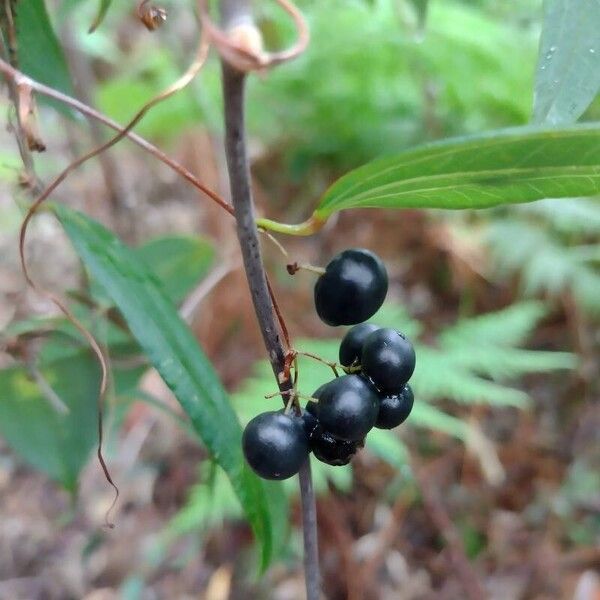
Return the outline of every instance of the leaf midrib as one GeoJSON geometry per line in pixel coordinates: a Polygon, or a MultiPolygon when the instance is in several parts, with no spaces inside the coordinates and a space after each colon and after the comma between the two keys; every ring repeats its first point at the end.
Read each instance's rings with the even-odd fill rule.
{"type": "MultiPolygon", "coordinates": [[[[344,208],[360,207],[363,201],[373,201],[387,198],[400,197],[435,191],[442,191],[452,189],[459,191],[461,187],[477,185],[477,181],[469,180],[462,183],[452,183],[444,186],[440,185],[426,188],[409,189],[381,195],[372,195],[376,192],[391,188],[395,186],[402,187],[423,180],[443,180],[449,178],[459,178],[467,176],[483,176],[501,173],[509,175],[524,174],[543,171],[548,173],[539,177],[529,176],[526,181],[520,180],[521,184],[531,184],[535,181],[541,180],[582,177],[592,177],[587,173],[564,174],[565,169],[580,170],[593,170],[600,180],[600,164],[596,166],[544,167],[533,167],[529,169],[513,169],[505,171],[494,170],[490,171],[464,172],[448,173],[431,176],[424,176],[395,182],[377,187],[353,197],[351,201],[344,200],[344,208]],[[559,173],[552,175],[552,171],[560,171],[559,173]]],[[[318,211],[334,208],[343,198],[338,198],[333,201],[322,205],[318,211]]],[[[480,189],[481,193],[486,193],[485,189],[480,189]]],[[[491,192],[486,192],[496,198],[491,192]]]]}
{"type": "MultiPolygon", "coordinates": [[[[574,129],[555,131],[546,129],[539,131],[527,132],[528,128],[524,128],[527,135],[523,135],[523,130],[514,129],[499,133],[474,137],[455,138],[454,140],[436,142],[422,146],[412,152],[414,158],[410,158],[411,151],[406,154],[408,159],[400,163],[395,163],[373,174],[362,177],[338,196],[336,200],[341,200],[349,196],[354,189],[365,184],[370,181],[398,169],[417,165],[424,162],[441,159],[458,151],[463,152],[475,148],[483,141],[489,140],[486,146],[486,150],[495,150],[499,146],[520,142],[548,141],[554,138],[561,137],[568,135],[570,139],[588,136],[590,131],[598,130],[595,125],[586,125],[574,129]],[[437,146],[441,150],[438,152],[432,152],[437,146]]],[[[343,185],[343,177],[333,184],[325,194],[325,198],[332,193],[338,185],[343,185]]],[[[358,176],[362,169],[368,169],[374,163],[368,163],[351,174],[358,176]]],[[[379,159],[393,161],[395,157],[388,157],[379,159]]],[[[539,150],[543,149],[542,145],[539,150]]],[[[531,153],[527,158],[531,157],[531,153]]]]}

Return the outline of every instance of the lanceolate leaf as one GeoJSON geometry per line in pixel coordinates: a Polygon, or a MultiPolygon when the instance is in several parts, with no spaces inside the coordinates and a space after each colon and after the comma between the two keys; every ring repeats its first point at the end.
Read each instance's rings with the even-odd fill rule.
{"type": "Polygon", "coordinates": [[[600,0],[546,0],[545,5],[543,29],[540,42],[534,94],[534,114],[533,119],[536,123],[567,124],[576,121],[594,99],[600,88],[600,0]]]}
{"type": "Polygon", "coordinates": [[[212,246],[205,240],[199,237],[172,235],[153,239],[136,249],[137,254],[148,266],[160,282],[163,288],[174,304],[182,301],[187,294],[206,276],[213,263],[215,252],[212,246]]]}
{"type": "Polygon", "coordinates": [[[217,462],[226,472],[262,547],[263,567],[271,558],[279,524],[275,516],[280,492],[274,487],[267,488],[246,466],[241,449],[241,428],[224,389],[212,366],[199,347],[195,339],[145,265],[134,252],[122,244],[111,232],[82,214],[58,205],[55,210],[77,252],[92,275],[112,299],[123,315],[132,333],[150,360],[177,398],[188,415],[194,428],[217,462]]]}
{"type": "Polygon", "coordinates": [[[53,29],[48,16],[44,0],[22,0],[16,3],[15,23],[17,32],[17,56],[19,68],[26,74],[39,81],[66,93],[72,94],[71,80],[63,51],[53,29]]]}
{"type": "Polygon", "coordinates": [[[600,193],[600,123],[566,130],[537,130],[521,128],[472,137],[460,138],[431,144],[393,156],[376,160],[347,174],[335,182],[324,194],[314,214],[313,220],[323,221],[333,213],[344,209],[361,207],[406,208],[473,209],[527,202],[547,198],[586,196],[600,193]]]}

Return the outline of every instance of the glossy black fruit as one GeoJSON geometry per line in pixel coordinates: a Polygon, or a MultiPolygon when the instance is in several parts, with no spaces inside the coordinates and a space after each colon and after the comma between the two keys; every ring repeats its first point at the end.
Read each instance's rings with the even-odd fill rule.
{"type": "Polygon", "coordinates": [[[346,441],[337,439],[330,434],[319,427],[313,435],[310,444],[311,449],[318,460],[327,464],[335,466],[340,466],[348,464],[359,448],[364,445],[363,440],[359,441],[346,441]]]}
{"type": "Polygon", "coordinates": [[[368,323],[361,323],[353,327],[346,333],[340,345],[339,352],[339,361],[343,366],[348,367],[354,364],[360,364],[361,360],[362,348],[365,340],[369,334],[379,329],[379,326],[368,323]]]}
{"type": "Polygon", "coordinates": [[[367,380],[358,375],[346,375],[330,381],[322,391],[317,406],[317,417],[323,429],[336,438],[348,441],[357,441],[362,440],[374,425],[377,417],[379,406],[379,398],[376,390],[367,380]]]}
{"type": "Polygon", "coordinates": [[[379,412],[376,423],[376,427],[383,429],[391,429],[398,426],[405,421],[412,411],[414,401],[414,397],[412,389],[408,384],[403,389],[400,394],[387,396],[383,397],[380,402],[379,412]]]}
{"type": "Polygon", "coordinates": [[[373,316],[383,303],[388,290],[388,279],[384,264],[378,256],[365,249],[349,249],[339,254],[327,265],[325,273],[318,278],[314,290],[314,295],[316,310],[320,318],[329,325],[351,325],[363,322],[373,316]]]}
{"type": "Polygon", "coordinates": [[[309,452],[308,438],[301,418],[278,411],[273,411],[260,414],[250,421],[244,431],[242,441],[243,451],[248,464],[262,478],[279,480],[286,479],[296,474],[308,456],[309,452]]]}
{"type": "Polygon", "coordinates": [[[306,408],[302,412],[301,418],[302,418],[304,428],[309,440],[310,441],[320,427],[320,425],[316,415],[317,403],[310,401],[306,404],[306,408]]]}
{"type": "Polygon", "coordinates": [[[362,371],[382,393],[394,395],[399,393],[412,375],[414,370],[416,361],[414,349],[411,343],[404,335],[393,329],[383,328],[369,334],[364,343],[361,360],[362,371]]]}
{"type": "MultiPolygon", "coordinates": [[[[310,437],[312,434],[318,421],[318,403],[310,399],[307,403],[305,408],[302,413],[302,418],[304,421],[304,425],[310,437]]],[[[318,400],[320,397],[327,384],[323,384],[312,395],[312,397],[318,400]]]]}

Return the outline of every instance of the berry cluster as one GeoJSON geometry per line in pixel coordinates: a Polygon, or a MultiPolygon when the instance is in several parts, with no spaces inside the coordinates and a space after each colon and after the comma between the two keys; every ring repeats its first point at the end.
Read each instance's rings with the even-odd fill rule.
{"type": "Polygon", "coordinates": [[[381,306],[387,293],[388,281],[386,270],[379,257],[365,249],[349,249],[336,256],[328,265],[316,283],[314,293],[316,310],[322,320],[329,325],[354,325],[344,336],[339,349],[339,361],[346,374],[318,387],[300,415],[279,411],[262,413],[250,421],[243,434],[243,449],[247,462],[258,475],[267,479],[285,479],[297,473],[311,451],[320,461],[337,466],[346,465],[364,444],[365,437],[373,427],[391,429],[405,421],[412,409],[414,397],[408,382],[415,368],[415,353],[411,342],[399,331],[363,322],[373,316],[381,306]]]}

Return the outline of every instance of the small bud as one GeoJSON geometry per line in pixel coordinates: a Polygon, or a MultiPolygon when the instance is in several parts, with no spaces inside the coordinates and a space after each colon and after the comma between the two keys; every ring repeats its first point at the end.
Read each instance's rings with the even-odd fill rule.
{"type": "Polygon", "coordinates": [[[159,28],[167,20],[167,11],[163,8],[148,4],[148,0],[144,0],[138,7],[138,16],[141,21],[149,31],[153,31],[159,28]]]}
{"type": "Polygon", "coordinates": [[[260,60],[264,54],[263,39],[260,31],[253,23],[247,22],[237,24],[228,30],[226,34],[229,41],[240,49],[255,57],[260,60]]]}

